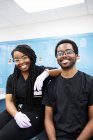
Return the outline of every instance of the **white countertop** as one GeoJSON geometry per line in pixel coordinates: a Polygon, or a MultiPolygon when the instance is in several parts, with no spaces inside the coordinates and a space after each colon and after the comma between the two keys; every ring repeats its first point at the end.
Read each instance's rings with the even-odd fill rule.
{"type": "Polygon", "coordinates": [[[6,95],[7,94],[1,94],[0,92],[0,100],[5,99],[6,95]]]}

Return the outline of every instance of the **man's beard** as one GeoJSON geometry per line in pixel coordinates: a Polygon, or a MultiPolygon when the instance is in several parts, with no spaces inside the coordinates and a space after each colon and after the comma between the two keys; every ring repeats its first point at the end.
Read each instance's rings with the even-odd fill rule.
{"type": "Polygon", "coordinates": [[[67,67],[63,66],[61,63],[58,63],[61,67],[63,70],[69,70],[70,69],[75,65],[76,61],[77,60],[73,60],[70,64],[71,65],[65,66],[67,67]]]}

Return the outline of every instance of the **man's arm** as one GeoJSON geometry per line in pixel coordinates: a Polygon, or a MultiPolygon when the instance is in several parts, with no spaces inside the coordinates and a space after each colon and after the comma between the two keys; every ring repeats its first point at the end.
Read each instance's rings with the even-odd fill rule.
{"type": "Polygon", "coordinates": [[[45,129],[48,136],[48,139],[51,140],[56,140],[56,132],[53,121],[53,108],[51,107],[46,106],[45,109],[45,129]]]}
{"type": "MultiPolygon", "coordinates": [[[[89,140],[93,135],[93,105],[91,106],[89,106],[88,111],[89,116],[89,120],[85,127],[81,133],[76,140],[89,140]]],[[[83,117],[83,116],[82,115],[82,117],[83,117]]]]}

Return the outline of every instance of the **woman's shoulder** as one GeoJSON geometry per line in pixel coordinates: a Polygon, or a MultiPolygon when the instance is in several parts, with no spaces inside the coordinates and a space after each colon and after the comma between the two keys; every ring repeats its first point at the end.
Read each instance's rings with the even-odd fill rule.
{"type": "Polygon", "coordinates": [[[35,65],[35,69],[40,70],[41,69],[45,69],[45,68],[42,64],[42,66],[35,65]]]}
{"type": "Polygon", "coordinates": [[[45,69],[45,67],[43,66],[37,66],[37,64],[35,67],[35,71],[36,77],[42,73],[45,69]]]}
{"type": "Polygon", "coordinates": [[[7,79],[7,81],[12,81],[13,79],[13,74],[10,74],[7,79]]]}

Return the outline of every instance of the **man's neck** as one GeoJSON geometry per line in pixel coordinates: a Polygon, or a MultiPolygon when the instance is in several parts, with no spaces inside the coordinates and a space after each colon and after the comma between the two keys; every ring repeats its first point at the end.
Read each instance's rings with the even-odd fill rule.
{"type": "Polygon", "coordinates": [[[73,69],[65,70],[62,69],[61,76],[65,78],[71,78],[76,74],[78,70],[75,68],[71,68],[73,69]]]}

